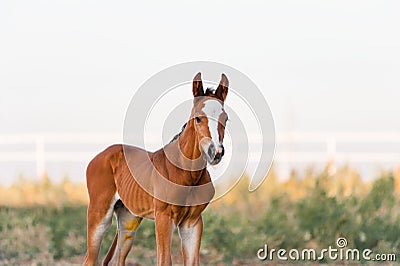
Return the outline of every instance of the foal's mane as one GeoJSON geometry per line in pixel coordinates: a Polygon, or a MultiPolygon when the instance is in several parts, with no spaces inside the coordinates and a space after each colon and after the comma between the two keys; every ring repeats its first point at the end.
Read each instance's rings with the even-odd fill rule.
{"type": "Polygon", "coordinates": [[[187,124],[187,121],[182,127],[180,132],[175,135],[171,140],[169,143],[171,143],[176,140],[177,140],[180,135],[181,135],[185,128],[187,124]]]}
{"type": "Polygon", "coordinates": [[[215,95],[215,88],[211,87],[208,87],[205,92],[205,96],[208,96],[215,95]]]}

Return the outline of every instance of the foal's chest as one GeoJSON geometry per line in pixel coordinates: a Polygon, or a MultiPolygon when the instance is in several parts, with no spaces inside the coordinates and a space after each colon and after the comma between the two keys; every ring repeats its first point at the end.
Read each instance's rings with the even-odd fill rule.
{"type": "Polygon", "coordinates": [[[204,205],[192,206],[181,206],[171,205],[171,207],[172,217],[176,225],[178,225],[184,222],[189,222],[189,224],[192,220],[193,222],[197,221],[204,209],[206,208],[207,204],[202,204],[204,205]]]}

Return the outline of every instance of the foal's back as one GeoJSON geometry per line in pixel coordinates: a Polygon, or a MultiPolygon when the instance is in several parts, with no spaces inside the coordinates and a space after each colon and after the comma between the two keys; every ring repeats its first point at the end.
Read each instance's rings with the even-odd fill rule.
{"type": "Polygon", "coordinates": [[[90,200],[98,203],[102,201],[110,205],[120,199],[131,212],[138,216],[148,218],[153,218],[153,197],[143,190],[132,175],[127,163],[128,160],[130,167],[135,167],[135,171],[140,171],[145,174],[147,171],[149,179],[152,171],[151,161],[153,154],[137,147],[126,145],[118,144],[109,147],[95,157],[90,163],[87,169],[87,184],[90,200]]]}

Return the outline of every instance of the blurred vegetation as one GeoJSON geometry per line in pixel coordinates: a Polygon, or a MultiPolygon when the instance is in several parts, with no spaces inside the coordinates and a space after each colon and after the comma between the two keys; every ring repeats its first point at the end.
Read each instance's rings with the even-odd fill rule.
{"type": "MultiPolygon", "coordinates": [[[[301,175],[293,171],[288,179],[280,181],[272,171],[262,186],[252,194],[247,191],[248,180],[244,179],[226,196],[210,205],[204,213],[204,229],[201,252],[202,264],[219,265],[252,265],[261,263],[257,259],[257,250],[267,244],[272,248],[284,248],[288,250],[292,248],[313,248],[320,250],[329,246],[336,247],[336,238],[343,237],[347,238],[349,248],[363,249],[368,248],[375,252],[397,254],[397,262],[400,262],[400,173],[384,172],[374,181],[364,182],[356,172],[348,167],[344,167],[332,174],[328,167],[319,173],[310,169],[301,175]]],[[[54,184],[45,176],[40,182],[32,183],[22,179],[12,187],[0,187],[0,265],[29,264],[78,264],[82,262],[86,249],[86,206],[87,202],[86,187],[82,185],[72,184],[66,179],[61,184],[54,184]]],[[[150,221],[143,221],[138,231],[133,249],[129,256],[129,261],[145,265],[155,265],[156,252],[154,223],[150,221]]],[[[174,263],[182,263],[179,238],[175,233],[172,243],[174,263]]],[[[104,256],[113,239],[116,228],[114,221],[103,242],[101,254],[104,256]]]]}

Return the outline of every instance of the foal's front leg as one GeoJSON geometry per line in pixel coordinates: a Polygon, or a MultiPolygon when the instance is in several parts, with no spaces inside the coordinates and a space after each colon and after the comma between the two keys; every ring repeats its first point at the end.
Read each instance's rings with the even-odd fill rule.
{"type": "Polygon", "coordinates": [[[199,265],[199,255],[203,224],[201,215],[198,220],[194,224],[186,223],[183,224],[178,227],[179,233],[180,238],[181,238],[183,258],[184,258],[184,265],[186,266],[199,265]]]}
{"type": "Polygon", "coordinates": [[[171,243],[171,239],[174,226],[173,222],[171,218],[168,214],[160,213],[156,213],[155,218],[156,235],[157,251],[157,265],[163,266],[166,265],[172,265],[170,247],[171,243]]]}

